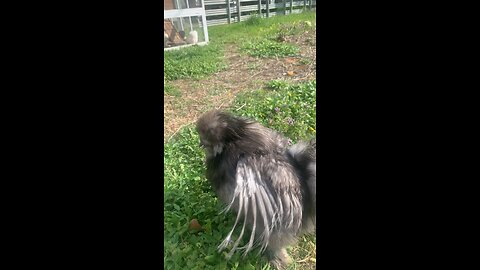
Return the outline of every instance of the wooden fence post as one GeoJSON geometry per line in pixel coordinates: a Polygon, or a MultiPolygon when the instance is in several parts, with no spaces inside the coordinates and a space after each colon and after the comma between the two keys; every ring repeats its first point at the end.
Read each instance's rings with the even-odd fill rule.
{"type": "Polygon", "coordinates": [[[237,5],[238,18],[238,22],[242,21],[241,20],[241,9],[240,0],[238,0],[236,1],[237,5]]]}
{"type": "Polygon", "coordinates": [[[226,5],[227,13],[227,21],[229,25],[231,22],[231,17],[230,4],[230,0],[226,0],[227,7],[226,5]]]}
{"type": "Polygon", "coordinates": [[[268,19],[270,11],[269,8],[269,0],[266,0],[266,16],[268,19]]]}
{"type": "Polygon", "coordinates": [[[261,0],[258,0],[258,14],[260,17],[261,18],[262,17],[261,4],[261,0]]]}
{"type": "Polygon", "coordinates": [[[206,14],[204,2],[203,0],[201,1],[202,5],[202,10],[203,8],[202,15],[202,25],[204,34],[205,42],[209,43],[209,38],[207,26],[206,14]]]}
{"type": "Polygon", "coordinates": [[[290,0],[290,14],[292,14],[293,10],[293,0],[290,0]]]}
{"type": "Polygon", "coordinates": [[[286,4],[286,0],[283,0],[283,7],[284,9],[283,12],[285,16],[286,14],[287,10],[286,12],[287,9],[286,4]]]}

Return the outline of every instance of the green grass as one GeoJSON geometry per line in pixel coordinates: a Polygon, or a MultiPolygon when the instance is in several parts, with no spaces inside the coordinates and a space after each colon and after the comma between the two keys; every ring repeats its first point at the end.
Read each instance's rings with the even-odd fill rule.
{"type": "Polygon", "coordinates": [[[164,51],[164,78],[169,81],[184,78],[192,78],[197,79],[224,69],[226,66],[223,60],[223,50],[222,46],[211,45],[203,46],[195,46],[183,48],[178,50],[164,51]]]}
{"type": "Polygon", "coordinates": [[[255,12],[253,13],[252,13],[250,17],[246,20],[245,20],[244,24],[250,26],[256,25],[260,25],[262,22],[262,18],[255,12]]]}
{"type": "Polygon", "coordinates": [[[276,25],[276,30],[271,32],[270,34],[274,34],[269,37],[273,39],[277,39],[280,37],[299,35],[300,35],[308,31],[311,31],[315,29],[315,26],[311,21],[307,20],[300,20],[302,21],[298,21],[286,23],[281,23],[276,25]]]}
{"type": "Polygon", "coordinates": [[[305,12],[297,14],[293,14],[286,16],[276,16],[268,18],[263,18],[259,20],[253,19],[253,24],[250,18],[245,21],[228,25],[223,25],[213,26],[208,28],[211,43],[228,44],[241,44],[260,38],[277,33],[280,29],[281,25],[285,25],[292,24],[304,21],[308,21],[314,25],[316,18],[316,12],[305,12]]]}
{"type": "Polygon", "coordinates": [[[257,91],[248,92],[238,97],[234,103],[234,107],[243,108],[234,112],[256,119],[263,124],[281,132],[294,141],[301,139],[307,139],[316,135],[316,81],[313,81],[301,84],[291,84],[286,81],[280,80],[273,80],[267,84],[267,89],[261,89],[257,91]]]}
{"type": "Polygon", "coordinates": [[[210,75],[227,68],[224,58],[224,50],[228,44],[234,44],[241,47],[244,46],[253,50],[255,46],[264,51],[268,57],[290,55],[295,52],[295,47],[282,44],[278,45],[271,41],[286,29],[292,34],[297,34],[301,33],[301,27],[287,25],[300,25],[300,22],[308,21],[313,24],[315,24],[316,12],[305,12],[298,14],[294,14],[286,16],[276,16],[269,18],[265,18],[251,17],[244,22],[227,25],[213,26],[208,28],[210,40],[209,44],[205,46],[195,46],[184,48],[178,50],[164,51],[164,76],[167,81],[182,79],[198,79],[210,75]]]}
{"type": "Polygon", "coordinates": [[[164,93],[168,95],[177,97],[181,97],[182,94],[181,93],[178,88],[175,87],[171,82],[165,81],[164,82],[164,93]]]}
{"type": "Polygon", "coordinates": [[[298,47],[285,43],[281,43],[266,39],[261,40],[247,43],[243,46],[242,45],[242,50],[250,56],[267,58],[268,57],[280,57],[293,56],[298,53],[298,47]]]}
{"type": "MultiPolygon", "coordinates": [[[[257,257],[257,250],[252,251],[243,261],[238,252],[229,260],[225,260],[225,253],[218,254],[217,248],[234,224],[235,216],[230,211],[227,215],[219,214],[224,206],[217,198],[205,177],[205,169],[203,164],[204,154],[198,144],[199,140],[193,124],[184,128],[169,142],[164,144],[164,163],[165,167],[164,176],[164,264],[166,269],[271,269],[264,257],[257,257]],[[205,230],[194,233],[188,230],[189,221],[196,217],[205,230]]],[[[300,84],[291,84],[284,81],[273,81],[268,84],[268,89],[260,90],[240,95],[235,101],[232,110],[233,114],[253,117],[265,125],[283,133],[295,141],[301,138],[309,138],[315,135],[315,118],[316,112],[315,101],[316,81],[300,84]],[[290,122],[289,117],[295,120],[290,122]]],[[[306,237],[301,239],[300,244],[290,249],[290,253],[296,255],[295,259],[299,260],[312,253],[315,247],[312,243],[315,237],[306,237]]],[[[310,269],[301,264],[293,264],[289,269],[310,269]]]]}
{"type": "Polygon", "coordinates": [[[315,29],[315,25],[309,20],[301,20],[293,22],[287,22],[275,23],[267,27],[257,27],[265,21],[255,16],[248,18],[253,20],[251,22],[247,20],[244,25],[248,28],[258,29],[258,32],[263,34],[255,37],[241,43],[241,47],[244,52],[255,57],[278,57],[293,56],[298,54],[299,48],[291,44],[283,42],[287,36],[292,36],[304,34],[308,31],[312,31],[315,29]]]}

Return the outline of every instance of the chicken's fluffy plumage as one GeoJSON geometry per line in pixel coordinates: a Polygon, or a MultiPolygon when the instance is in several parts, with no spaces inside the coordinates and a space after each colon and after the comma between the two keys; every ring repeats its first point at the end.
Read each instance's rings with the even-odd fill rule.
{"type": "Polygon", "coordinates": [[[302,234],[314,232],[316,220],[316,143],[314,139],[308,142],[301,142],[292,146],[288,145],[288,139],[276,132],[248,119],[234,116],[224,112],[214,110],[203,115],[197,122],[197,129],[199,133],[201,145],[205,148],[206,154],[207,177],[220,199],[227,204],[226,210],[234,209],[237,214],[234,226],[223,242],[219,246],[220,251],[225,249],[229,243],[234,243],[229,255],[238,250],[244,250],[244,255],[257,246],[260,246],[260,252],[266,251],[272,264],[278,268],[282,268],[290,262],[285,247],[295,243],[297,238],[302,234]],[[233,231],[239,223],[243,223],[239,238],[235,241],[231,240],[233,231]],[[250,232],[247,245],[239,247],[240,240],[245,235],[246,227],[250,232]]]}

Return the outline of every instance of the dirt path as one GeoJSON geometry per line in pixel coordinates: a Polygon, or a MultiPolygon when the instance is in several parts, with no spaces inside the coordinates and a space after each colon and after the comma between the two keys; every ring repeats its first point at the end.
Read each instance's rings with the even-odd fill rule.
{"type": "Polygon", "coordinates": [[[284,42],[296,44],[300,49],[300,55],[295,57],[281,58],[256,58],[240,53],[238,47],[230,44],[225,50],[225,60],[228,65],[228,69],[199,80],[187,79],[182,79],[171,82],[181,93],[180,97],[171,96],[164,94],[164,143],[181,128],[196,121],[201,114],[213,108],[224,109],[229,107],[237,94],[242,91],[253,90],[261,88],[269,81],[276,79],[283,79],[291,81],[303,81],[315,79],[316,75],[316,31],[298,36],[288,36],[284,42]]]}

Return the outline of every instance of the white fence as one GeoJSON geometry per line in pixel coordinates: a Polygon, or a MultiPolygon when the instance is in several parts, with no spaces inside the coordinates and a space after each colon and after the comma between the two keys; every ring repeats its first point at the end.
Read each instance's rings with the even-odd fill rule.
{"type": "Polygon", "coordinates": [[[306,9],[316,9],[316,0],[204,0],[207,24],[208,26],[232,23],[246,20],[253,14],[262,14],[263,17],[269,17],[277,15],[285,15],[293,13],[299,13],[306,9]]]}

